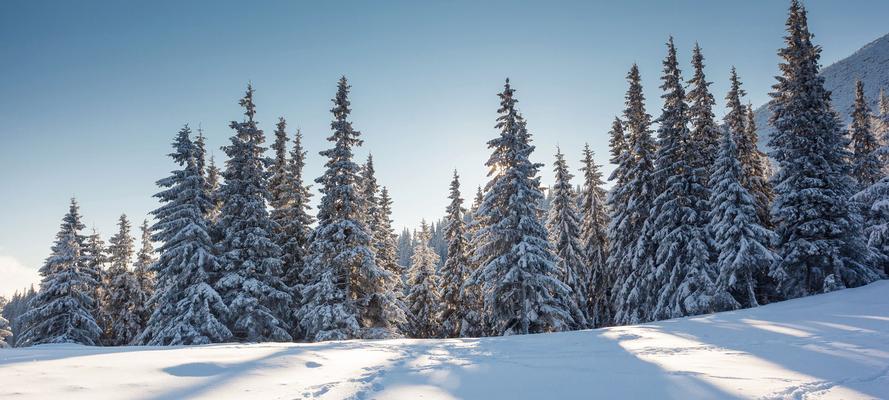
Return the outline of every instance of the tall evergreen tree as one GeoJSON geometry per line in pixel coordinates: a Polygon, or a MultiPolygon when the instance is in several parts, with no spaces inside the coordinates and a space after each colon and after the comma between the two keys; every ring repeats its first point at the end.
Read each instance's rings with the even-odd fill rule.
{"type": "Polygon", "coordinates": [[[108,250],[106,244],[94,226],[91,234],[85,238],[84,244],[81,250],[81,255],[83,259],[83,270],[89,277],[97,283],[91,289],[91,297],[95,300],[94,307],[91,311],[92,315],[96,318],[96,322],[104,332],[108,324],[104,319],[105,315],[100,311],[102,300],[105,296],[106,290],[105,286],[107,282],[106,276],[108,260],[108,250]]]}
{"type": "Polygon", "coordinates": [[[296,315],[307,340],[317,341],[356,338],[389,337],[397,335],[397,325],[404,323],[405,317],[397,305],[396,294],[385,285],[393,278],[390,273],[375,263],[371,235],[365,223],[362,200],[358,188],[360,167],[353,161],[353,147],[361,145],[360,132],[354,129],[348,118],[351,111],[348,98],[349,88],[346,78],[342,77],[339,81],[332,112],[334,118],[331,124],[333,134],[327,139],[333,143],[333,148],[320,152],[322,156],[328,157],[325,173],[315,181],[321,186],[322,197],[318,212],[318,224],[312,238],[306,267],[307,283],[301,287],[303,303],[296,315]]]}
{"type": "Polygon", "coordinates": [[[716,123],[713,108],[716,103],[714,96],[709,91],[710,82],[707,81],[704,71],[704,58],[700,46],[696,43],[693,51],[692,66],[694,70],[693,77],[688,82],[690,88],[687,94],[686,99],[688,105],[688,117],[690,125],[690,141],[694,142],[696,148],[700,150],[700,155],[694,157],[694,161],[697,161],[693,167],[699,171],[701,178],[706,186],[715,164],[715,160],[719,150],[719,143],[720,131],[716,123]]]}
{"type": "Polygon", "coordinates": [[[569,171],[563,154],[557,148],[554,165],[555,181],[551,189],[553,197],[547,223],[549,238],[557,257],[557,268],[560,280],[571,288],[571,299],[581,311],[572,317],[579,328],[589,327],[589,294],[592,272],[587,261],[587,254],[581,244],[581,218],[577,211],[574,193],[570,181],[574,177],[569,171]]]}
{"type": "Polygon", "coordinates": [[[292,296],[281,280],[282,269],[281,250],[274,240],[275,225],[270,218],[266,206],[266,199],[270,198],[267,187],[266,170],[269,160],[264,157],[264,135],[254,119],[256,110],[253,100],[253,89],[250,85],[240,104],[245,110],[245,120],[241,122],[234,121],[229,125],[236,133],[230,138],[231,144],[223,148],[229,157],[223,175],[225,181],[221,188],[223,204],[219,221],[219,229],[222,235],[220,261],[222,275],[216,283],[217,290],[229,308],[227,324],[235,339],[241,341],[292,341],[287,322],[292,304],[292,296]]]}
{"type": "Polygon", "coordinates": [[[372,235],[378,230],[379,218],[379,207],[377,195],[379,188],[378,182],[375,175],[375,171],[372,154],[369,154],[365,163],[361,166],[360,179],[360,195],[362,199],[363,208],[362,212],[366,219],[365,223],[372,235]]]}
{"type": "Polygon", "coordinates": [[[664,72],[662,85],[664,104],[659,120],[657,160],[653,179],[664,184],[663,189],[658,194],[651,209],[651,215],[644,225],[641,240],[637,243],[635,262],[643,274],[639,291],[655,291],[657,297],[654,302],[641,305],[651,313],[644,317],[650,321],[704,313],[711,310],[709,295],[712,291],[715,271],[710,261],[710,251],[706,235],[708,191],[702,180],[702,174],[694,168],[701,153],[688,128],[688,109],[672,36],[668,42],[668,55],[664,62],[664,72]]]}
{"type": "Polygon", "coordinates": [[[102,312],[109,324],[106,328],[104,340],[106,344],[117,346],[126,345],[132,342],[143,329],[141,317],[137,311],[141,297],[137,279],[130,267],[134,253],[134,238],[130,235],[131,227],[130,223],[125,215],[121,215],[118,223],[119,231],[109,241],[109,262],[110,266],[107,275],[107,289],[102,306],[102,312]]]}
{"type": "Polygon", "coordinates": [[[769,142],[773,156],[780,168],[774,177],[776,196],[771,215],[779,238],[779,259],[769,273],[779,282],[779,289],[785,297],[792,298],[845,287],[859,286],[877,279],[878,275],[867,265],[870,252],[865,246],[859,223],[849,198],[856,183],[850,174],[848,142],[843,133],[838,116],[831,110],[830,93],[824,87],[824,78],[819,75],[820,47],[812,44],[805,10],[797,0],[792,0],[786,26],[785,47],[779,50],[781,74],[770,95],[771,123],[776,131],[769,142]]]}
{"type": "Polygon", "coordinates": [[[757,147],[759,141],[755,119],[755,114],[752,105],[748,103],[746,110],[745,134],[742,136],[736,135],[735,139],[739,152],[738,156],[742,166],[743,173],[741,177],[741,183],[753,198],[755,203],[760,222],[766,227],[772,227],[770,213],[775,194],[770,180],[771,170],[770,161],[767,155],[757,147]]]}
{"type": "Polygon", "coordinates": [[[86,262],[81,253],[83,238],[79,232],[84,228],[76,200],[72,199],[68,213],[64,217],[50,255],[40,270],[42,277],[39,291],[30,303],[30,310],[21,317],[23,321],[23,331],[17,340],[17,345],[22,346],[50,343],[76,343],[86,345],[97,345],[101,331],[92,312],[95,308],[94,287],[98,284],[89,272],[83,268],[86,262]]]}
{"type": "Polygon", "coordinates": [[[606,194],[603,185],[602,174],[599,170],[600,166],[596,164],[589,146],[585,145],[583,153],[582,168],[584,183],[580,192],[581,223],[580,240],[581,246],[590,275],[587,281],[587,298],[586,298],[588,321],[592,327],[600,327],[610,324],[612,312],[610,301],[610,294],[613,278],[606,265],[608,253],[608,240],[607,235],[608,217],[605,204],[606,194]]]}
{"type": "Polygon", "coordinates": [[[877,153],[880,144],[871,126],[872,118],[871,111],[864,94],[863,82],[859,79],[856,83],[856,95],[851,114],[852,120],[849,130],[851,138],[852,156],[852,176],[857,182],[860,189],[873,185],[883,176],[883,165],[877,153]]]}
{"type": "Polygon", "coordinates": [[[777,258],[769,248],[775,234],[766,228],[759,219],[756,200],[742,183],[745,173],[735,141],[745,140],[745,129],[746,107],[741,105],[740,97],[743,92],[733,68],[731,89],[726,98],[729,111],[725,117],[726,128],[710,185],[712,190],[710,200],[711,207],[709,229],[716,246],[718,275],[714,295],[714,309],[719,311],[756,306],[760,304],[759,295],[763,290],[759,288],[761,277],[767,275],[769,265],[777,258]]]}
{"type": "Polygon", "coordinates": [[[395,296],[402,311],[407,309],[403,302],[404,290],[402,279],[404,272],[404,268],[399,264],[397,252],[398,246],[392,225],[392,221],[391,216],[393,203],[387,188],[384,186],[380,188],[380,194],[377,200],[378,204],[377,228],[373,233],[373,246],[376,256],[375,260],[378,266],[388,271],[391,275],[386,284],[388,288],[395,296]]]}
{"type": "Polygon", "coordinates": [[[135,312],[138,316],[142,328],[146,327],[154,306],[151,301],[155,290],[155,274],[152,268],[156,260],[154,253],[154,248],[152,243],[151,230],[146,218],[140,228],[141,236],[141,245],[133,265],[133,270],[138,288],[137,297],[134,301],[135,307],[135,312]]]}
{"type": "Polygon", "coordinates": [[[275,224],[275,240],[282,250],[283,283],[290,288],[296,288],[301,281],[301,277],[304,267],[309,237],[314,219],[309,213],[311,193],[303,178],[306,152],[302,146],[302,135],[298,129],[295,135],[293,145],[288,158],[287,151],[286,121],[280,117],[275,134],[276,140],[273,146],[276,156],[271,169],[272,175],[269,185],[273,208],[271,218],[275,224]]]}
{"type": "Polygon", "coordinates": [[[608,230],[609,251],[607,263],[607,268],[615,274],[615,284],[611,294],[614,311],[614,323],[619,325],[637,323],[645,319],[645,306],[651,303],[647,297],[652,296],[653,291],[642,292],[635,287],[640,284],[641,272],[634,261],[634,253],[643,228],[658,193],[653,176],[656,146],[651,134],[651,116],[645,111],[643,94],[638,66],[634,64],[627,76],[629,87],[626,97],[624,116],[626,122],[625,149],[621,154],[616,146],[620,143],[616,138],[623,130],[612,129],[612,156],[618,160],[618,164],[611,177],[616,183],[608,198],[608,204],[612,214],[608,230]]]}
{"type": "Polygon", "coordinates": [[[472,270],[469,264],[469,245],[464,217],[466,210],[462,205],[464,200],[461,198],[459,176],[455,170],[450,186],[449,198],[451,201],[446,209],[446,220],[445,237],[448,243],[447,258],[441,270],[442,292],[441,297],[442,305],[441,314],[442,334],[447,337],[459,337],[467,310],[470,305],[464,302],[463,285],[472,270]]]}
{"type": "Polygon", "coordinates": [[[206,184],[197,167],[194,146],[190,138],[191,131],[186,124],[179,132],[173,143],[174,152],[168,155],[183,169],[173,170],[171,175],[156,182],[163,189],[154,196],[163,204],[152,212],[157,222],[152,226],[154,240],[162,243],[158,248],[158,260],[150,268],[156,275],[156,284],[151,303],[154,307],[145,329],[136,339],[139,343],[151,345],[186,345],[222,342],[231,338],[232,334],[223,322],[230,311],[214,287],[220,275],[219,263],[214,253],[214,245],[209,233],[207,215],[213,205],[205,190],[206,184]]]}
{"type": "Polygon", "coordinates": [[[408,294],[406,299],[410,312],[410,327],[409,332],[410,336],[418,338],[437,338],[442,332],[442,299],[439,288],[442,284],[435,270],[439,260],[439,256],[429,245],[431,234],[429,225],[423,220],[419,234],[420,240],[415,248],[411,264],[408,294]]]}
{"type": "MultiPolygon", "coordinates": [[[[11,339],[10,339],[13,335],[10,325],[9,321],[0,314],[0,349],[5,348],[11,347],[11,339]]],[[[8,300],[4,297],[0,296],[0,310],[4,310],[8,304],[8,300]]]]}
{"type": "Polygon", "coordinates": [[[570,288],[559,280],[555,257],[547,240],[547,232],[539,220],[540,212],[538,205],[543,197],[537,173],[541,165],[530,161],[529,157],[534,149],[522,118],[515,108],[514,92],[507,78],[503,93],[498,94],[501,100],[496,127],[501,132],[498,137],[487,142],[492,154],[486,164],[490,170],[491,179],[486,187],[484,199],[477,214],[483,224],[474,240],[474,256],[480,266],[472,275],[471,282],[480,286],[489,332],[495,335],[525,334],[569,329],[575,325],[571,311],[570,288]]]}
{"type": "Polygon", "coordinates": [[[468,267],[467,276],[461,288],[461,300],[464,305],[464,313],[460,328],[459,337],[479,337],[486,334],[485,326],[484,305],[480,285],[473,282],[469,278],[480,268],[479,261],[474,257],[476,240],[478,233],[482,226],[481,216],[478,211],[484,199],[484,193],[480,185],[479,186],[472,204],[466,214],[469,218],[466,228],[467,249],[466,250],[468,267]]]}

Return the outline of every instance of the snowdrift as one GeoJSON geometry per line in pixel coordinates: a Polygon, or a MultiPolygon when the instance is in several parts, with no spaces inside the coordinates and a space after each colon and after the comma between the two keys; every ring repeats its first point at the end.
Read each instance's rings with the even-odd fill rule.
{"type": "Polygon", "coordinates": [[[827,399],[889,398],[889,281],[881,281],[865,287],[779,303],[759,308],[632,326],[565,333],[479,339],[347,341],[312,344],[236,344],[183,347],[128,347],[108,348],[67,345],[48,345],[22,349],[0,350],[0,399],[172,399],[195,398],[224,399],[290,399],[313,398],[336,399],[589,399],[593,398],[708,399],[760,398],[771,399],[827,399]]]}

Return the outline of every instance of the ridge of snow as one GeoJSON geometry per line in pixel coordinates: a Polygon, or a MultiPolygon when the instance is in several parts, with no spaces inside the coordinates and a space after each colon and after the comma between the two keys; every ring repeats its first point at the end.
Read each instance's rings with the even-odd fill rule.
{"type": "Polygon", "coordinates": [[[46,345],[0,351],[0,398],[19,399],[64,398],[69,399],[296,398],[348,399],[572,398],[669,398],[678,399],[751,398],[770,399],[889,398],[889,281],[880,281],[863,287],[777,303],[757,308],[629,326],[560,333],[476,339],[410,340],[355,340],[308,344],[270,343],[159,347],[88,347],[76,345],[46,345]]]}

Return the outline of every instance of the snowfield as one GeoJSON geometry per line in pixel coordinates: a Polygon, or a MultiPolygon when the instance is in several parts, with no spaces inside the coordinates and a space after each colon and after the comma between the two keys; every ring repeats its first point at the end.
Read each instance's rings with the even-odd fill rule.
{"type": "Polygon", "coordinates": [[[194,398],[231,399],[299,399],[304,398],[349,399],[544,399],[637,398],[712,399],[716,398],[827,399],[889,398],[889,281],[881,281],[865,287],[779,303],[759,308],[631,326],[565,333],[478,339],[349,341],[308,344],[238,344],[185,347],[87,347],[72,345],[47,345],[30,348],[0,350],[0,399],[171,399],[194,398]]]}

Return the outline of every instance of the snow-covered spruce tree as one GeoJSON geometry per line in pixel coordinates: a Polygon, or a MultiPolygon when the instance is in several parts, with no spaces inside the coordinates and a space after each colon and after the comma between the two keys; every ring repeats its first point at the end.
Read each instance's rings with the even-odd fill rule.
{"type": "Polygon", "coordinates": [[[871,254],[862,235],[859,219],[849,199],[856,184],[850,173],[848,143],[837,115],[831,108],[830,93],[824,87],[824,78],[819,75],[820,47],[812,44],[805,10],[797,0],[793,0],[786,25],[788,33],[785,37],[786,47],[779,50],[781,74],[770,95],[771,123],[775,130],[769,144],[779,168],[773,179],[776,195],[771,216],[779,239],[779,261],[773,264],[770,275],[778,281],[781,294],[788,299],[821,292],[863,285],[878,278],[877,272],[868,265],[871,254]]]}
{"type": "Polygon", "coordinates": [[[107,345],[118,346],[130,344],[143,329],[141,316],[137,313],[141,298],[139,285],[135,275],[130,268],[134,252],[134,239],[131,235],[131,226],[125,215],[121,215],[118,222],[119,231],[109,241],[109,267],[106,277],[106,290],[102,304],[103,319],[109,322],[104,333],[103,342],[107,345]]]}
{"type": "Polygon", "coordinates": [[[718,276],[714,294],[714,311],[753,307],[760,304],[760,279],[768,273],[769,267],[776,257],[769,248],[774,239],[774,233],[764,227],[758,217],[756,200],[742,184],[744,170],[735,141],[744,139],[746,108],[741,104],[740,97],[743,92],[733,68],[731,89],[726,98],[729,111],[724,118],[726,128],[710,184],[711,189],[709,229],[716,247],[718,276]]]}
{"type": "Polygon", "coordinates": [[[222,342],[230,339],[232,335],[224,323],[229,312],[227,307],[213,286],[219,275],[219,265],[208,229],[207,212],[214,206],[205,189],[205,181],[198,171],[195,160],[195,149],[189,136],[191,132],[187,125],[179,131],[173,143],[174,152],[169,155],[182,169],[172,171],[171,175],[156,182],[163,189],[154,196],[163,204],[152,212],[157,222],[152,226],[153,239],[161,244],[158,248],[158,260],[150,266],[156,275],[155,290],[150,302],[154,307],[145,329],[137,338],[138,343],[152,345],[189,345],[222,342]]]}
{"type": "Polygon", "coordinates": [[[301,281],[301,275],[304,268],[309,237],[314,219],[309,213],[311,193],[308,186],[304,184],[303,175],[306,152],[303,148],[301,131],[297,130],[288,159],[287,152],[286,122],[282,117],[278,122],[276,133],[276,140],[273,146],[276,155],[272,170],[269,188],[272,198],[272,207],[271,218],[276,223],[275,234],[276,243],[282,248],[283,276],[283,283],[289,288],[295,289],[301,281]]]}
{"type": "Polygon", "coordinates": [[[23,330],[17,339],[17,346],[24,346],[51,343],[76,343],[86,345],[94,345],[98,344],[101,331],[92,312],[95,308],[94,287],[98,284],[88,271],[83,268],[86,262],[81,253],[84,238],[79,233],[84,228],[76,200],[72,199],[68,213],[64,217],[50,255],[40,270],[42,277],[39,291],[30,303],[30,310],[20,317],[23,321],[23,330]]]}
{"type": "Polygon", "coordinates": [[[639,291],[656,293],[655,303],[642,303],[643,311],[649,310],[646,320],[658,320],[705,313],[711,310],[710,295],[716,275],[714,267],[710,261],[711,256],[706,230],[709,193],[702,180],[703,176],[694,166],[702,164],[695,159],[702,154],[688,127],[688,110],[675,48],[671,37],[667,43],[668,54],[664,62],[664,72],[662,85],[664,104],[659,118],[657,158],[655,164],[654,179],[662,184],[645,225],[636,249],[636,268],[640,270],[642,278],[637,284],[639,291]]]}
{"type": "MultiPolygon", "coordinates": [[[[9,321],[0,314],[0,349],[5,348],[9,348],[12,344],[10,339],[13,335],[10,325],[9,321]]],[[[0,310],[4,310],[9,301],[4,297],[0,296],[0,310]]]]}
{"type": "Polygon", "coordinates": [[[588,323],[593,327],[606,326],[610,324],[612,313],[610,299],[610,294],[613,278],[606,265],[608,246],[607,230],[608,222],[608,217],[605,203],[606,193],[603,187],[602,173],[593,158],[593,152],[586,144],[583,151],[582,168],[584,182],[580,192],[581,223],[580,242],[590,274],[587,284],[588,285],[586,302],[587,306],[588,323]]]}
{"type": "Polygon", "coordinates": [[[688,105],[688,117],[690,125],[690,140],[694,142],[697,149],[702,153],[694,159],[697,163],[693,167],[701,172],[701,178],[706,186],[714,168],[716,156],[719,150],[720,129],[716,125],[713,108],[716,103],[714,96],[709,91],[710,82],[707,81],[704,72],[704,58],[700,46],[696,43],[693,51],[692,64],[694,70],[693,77],[687,82],[690,88],[686,96],[686,101],[688,105]]]}
{"type": "Polygon", "coordinates": [[[390,273],[391,277],[387,279],[387,290],[392,292],[402,313],[406,316],[408,311],[407,305],[404,301],[405,291],[403,278],[406,273],[405,268],[399,264],[397,252],[398,246],[391,219],[393,202],[387,189],[384,185],[380,190],[380,194],[377,200],[378,206],[377,228],[373,233],[372,241],[375,252],[375,261],[377,265],[390,273]]]}
{"type": "Polygon", "coordinates": [[[637,323],[646,320],[651,298],[655,296],[654,290],[641,291],[636,287],[641,284],[641,271],[636,267],[635,256],[635,249],[658,192],[654,179],[654,163],[656,146],[651,134],[651,116],[645,112],[644,99],[638,67],[634,64],[627,76],[629,87],[626,97],[626,107],[624,112],[625,126],[625,149],[622,156],[618,157],[616,136],[621,133],[612,128],[612,157],[618,159],[618,164],[611,177],[616,183],[609,195],[608,200],[611,216],[608,231],[609,250],[607,268],[615,274],[614,287],[611,294],[614,313],[614,323],[620,325],[637,323]]]}
{"type": "Polygon", "coordinates": [[[359,184],[363,207],[362,215],[366,218],[365,223],[372,236],[377,229],[379,222],[379,208],[377,194],[379,190],[379,186],[375,175],[375,171],[372,154],[369,154],[366,161],[360,168],[360,182],[359,184]]]}
{"type": "Polygon", "coordinates": [[[459,337],[480,337],[487,333],[485,329],[484,306],[480,285],[473,283],[469,277],[479,269],[479,262],[474,256],[477,235],[482,226],[481,216],[478,215],[478,211],[484,199],[484,194],[481,186],[479,186],[472,204],[466,214],[470,220],[466,226],[465,236],[467,241],[466,250],[468,267],[467,276],[461,288],[461,301],[464,306],[464,314],[460,326],[459,337]]]}
{"type": "Polygon", "coordinates": [[[538,205],[543,196],[537,172],[542,165],[530,162],[529,157],[534,150],[521,116],[515,108],[514,91],[507,80],[503,92],[498,95],[501,100],[496,127],[501,134],[487,143],[493,153],[487,162],[491,179],[486,186],[484,199],[477,213],[482,225],[474,240],[474,258],[480,265],[470,278],[470,284],[479,285],[484,305],[484,313],[489,333],[496,335],[523,334],[567,330],[577,326],[572,316],[572,305],[570,288],[559,280],[555,257],[548,241],[546,229],[540,222],[538,205]]]}
{"type": "Polygon", "coordinates": [[[409,336],[417,338],[436,338],[442,334],[442,299],[439,289],[441,283],[439,277],[436,273],[436,267],[439,261],[439,256],[429,245],[429,240],[431,236],[429,225],[424,220],[421,224],[421,229],[418,234],[420,239],[415,248],[411,263],[408,292],[406,299],[410,312],[409,321],[409,336]]]}
{"type": "MultiPolygon", "coordinates": [[[[853,200],[863,205],[866,215],[864,231],[866,235],[868,246],[876,253],[872,262],[885,275],[889,275],[889,176],[883,176],[880,180],[864,189],[853,196],[853,200]]],[[[889,154],[889,146],[885,146],[880,149],[884,154],[889,154]]]]}
{"type": "Polygon", "coordinates": [[[472,270],[469,261],[469,245],[464,217],[466,210],[462,205],[464,200],[461,198],[459,176],[455,170],[450,186],[449,198],[451,201],[446,209],[446,220],[445,237],[448,243],[447,257],[440,272],[442,284],[441,303],[441,325],[442,334],[446,337],[459,337],[462,330],[462,326],[469,304],[464,303],[463,285],[472,270]]]}
{"type": "Polygon", "coordinates": [[[551,188],[553,196],[547,222],[547,227],[549,238],[557,258],[557,268],[560,280],[571,288],[571,298],[579,312],[572,316],[579,328],[590,327],[589,323],[590,317],[587,313],[589,309],[588,299],[592,273],[587,262],[587,255],[581,244],[581,218],[578,214],[576,206],[575,195],[570,181],[573,177],[569,170],[563,154],[557,148],[554,165],[555,182],[551,188]]]}
{"type": "Polygon", "coordinates": [[[767,155],[756,146],[759,142],[753,106],[749,103],[746,108],[745,135],[734,137],[739,151],[739,158],[744,172],[741,178],[741,183],[748,191],[754,200],[760,222],[766,227],[772,228],[770,212],[775,195],[770,179],[771,171],[770,161],[767,155]]]}
{"type": "Polygon", "coordinates": [[[291,341],[290,328],[287,322],[292,309],[292,295],[281,279],[282,270],[281,249],[275,242],[274,232],[275,224],[270,220],[265,201],[270,197],[267,189],[266,168],[269,162],[264,155],[264,135],[254,119],[256,109],[253,100],[253,88],[249,84],[245,96],[239,103],[245,110],[245,120],[241,122],[234,121],[229,125],[236,133],[230,138],[231,144],[223,148],[228,157],[223,175],[225,180],[220,190],[223,202],[218,225],[223,240],[218,244],[221,251],[219,259],[222,274],[216,284],[216,288],[229,309],[227,325],[235,340],[252,342],[263,341],[291,341]]]}
{"type": "Polygon", "coordinates": [[[398,301],[398,306],[406,313],[407,309],[403,301],[404,291],[401,277],[405,271],[399,266],[395,257],[395,251],[394,234],[391,225],[391,208],[392,202],[387,190],[383,199],[380,187],[376,178],[372,155],[368,155],[367,162],[361,167],[361,196],[364,205],[363,212],[366,225],[372,237],[372,248],[374,252],[376,265],[386,270],[393,275],[387,279],[385,286],[394,293],[398,301]]]}
{"type": "MultiPolygon", "coordinates": [[[[741,97],[745,95],[735,69],[732,68],[730,78],[730,89],[726,97],[728,112],[724,118],[725,128],[732,136],[733,146],[742,171],[738,178],[741,185],[753,200],[757,217],[756,222],[768,230],[770,223],[769,211],[773,194],[768,178],[768,160],[765,154],[758,149],[758,137],[756,132],[755,119],[752,106],[742,106],[741,97]]],[[[764,304],[779,299],[775,281],[769,274],[769,270],[756,268],[752,271],[755,282],[756,295],[758,304],[764,304]]],[[[765,247],[773,243],[764,242],[765,247]]],[[[716,183],[711,175],[711,183],[716,183]]]]}
{"type": "Polygon", "coordinates": [[[310,213],[311,207],[310,202],[312,195],[310,191],[310,186],[305,183],[303,176],[305,165],[305,158],[307,153],[303,148],[301,131],[297,129],[290,155],[289,166],[292,192],[291,196],[289,225],[285,225],[283,229],[290,239],[282,245],[285,264],[291,266],[285,271],[284,283],[290,287],[295,288],[300,281],[300,277],[304,268],[309,240],[312,230],[311,225],[315,222],[314,218],[310,213]]]}
{"type": "Polygon", "coordinates": [[[140,228],[141,236],[141,246],[136,255],[136,259],[133,265],[133,270],[138,288],[137,298],[133,302],[135,306],[134,312],[138,315],[140,326],[144,328],[147,324],[152,312],[154,306],[151,301],[155,290],[155,274],[152,268],[156,260],[153,247],[150,227],[146,218],[140,228]]]}
{"type": "Polygon", "coordinates": [[[97,283],[92,288],[91,298],[95,299],[94,307],[91,311],[92,315],[96,318],[96,322],[104,332],[108,324],[104,319],[104,315],[100,311],[102,300],[105,296],[106,288],[106,273],[108,261],[108,254],[106,244],[94,226],[91,234],[85,238],[84,244],[81,250],[81,256],[83,259],[83,271],[91,277],[97,283]]]}
{"type": "Polygon", "coordinates": [[[849,131],[851,137],[852,159],[852,176],[858,183],[858,188],[863,189],[876,183],[883,175],[883,165],[876,150],[881,146],[871,126],[872,118],[871,111],[864,94],[863,82],[859,79],[856,83],[856,95],[851,114],[852,120],[849,131]]]}
{"type": "Polygon", "coordinates": [[[358,189],[360,167],[353,161],[353,147],[361,145],[360,132],[354,130],[348,118],[350,112],[348,96],[349,88],[346,77],[339,80],[332,113],[334,118],[331,124],[333,133],[328,139],[334,147],[319,153],[328,158],[324,174],[317,179],[322,197],[318,212],[318,223],[311,239],[306,267],[306,284],[301,286],[302,304],[297,313],[297,319],[307,340],[316,341],[358,338],[391,337],[398,335],[397,327],[405,321],[404,313],[397,305],[397,296],[386,284],[392,279],[392,274],[375,263],[371,235],[364,222],[362,200],[358,189]]]}

